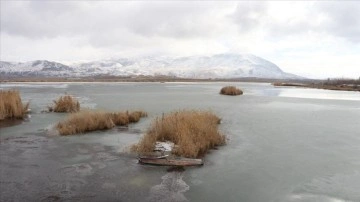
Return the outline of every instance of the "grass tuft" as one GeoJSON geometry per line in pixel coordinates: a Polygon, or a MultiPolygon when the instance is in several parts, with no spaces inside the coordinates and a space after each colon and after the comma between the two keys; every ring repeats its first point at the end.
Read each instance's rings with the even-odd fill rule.
{"type": "Polygon", "coordinates": [[[139,121],[141,119],[139,118],[146,117],[147,117],[147,113],[142,111],[135,111],[133,112],[132,112],[128,114],[128,118],[130,123],[135,123],[139,121]]]}
{"type": "Polygon", "coordinates": [[[61,96],[58,100],[54,100],[54,105],[53,107],[49,107],[49,111],[51,111],[63,113],[69,113],[78,112],[80,109],[80,104],[76,99],[69,95],[64,95],[66,96],[61,96]]]}
{"type": "Polygon", "coordinates": [[[23,119],[29,108],[29,102],[25,104],[22,103],[21,97],[19,92],[15,90],[0,90],[0,122],[1,120],[10,119],[23,119]]]}
{"type": "Polygon", "coordinates": [[[79,134],[92,131],[110,129],[116,126],[125,126],[130,123],[134,123],[139,121],[141,117],[145,117],[146,113],[141,111],[137,111],[129,113],[127,112],[120,112],[112,113],[106,112],[85,110],[75,113],[70,114],[64,121],[60,122],[56,125],[56,129],[59,131],[60,135],[68,135],[79,134]],[[143,115],[136,120],[130,121],[130,115],[134,113],[143,115]]]}
{"type": "Polygon", "coordinates": [[[218,125],[220,122],[220,118],[219,118],[211,112],[207,111],[187,110],[176,111],[155,119],[145,135],[138,144],[133,146],[132,150],[142,154],[152,152],[154,148],[156,141],[172,141],[177,147],[171,152],[174,154],[180,156],[192,158],[201,157],[209,150],[221,145],[225,144],[225,136],[218,131],[218,125]]]}
{"type": "Polygon", "coordinates": [[[220,90],[220,94],[227,95],[235,96],[236,95],[242,95],[243,93],[243,91],[239,89],[234,86],[226,86],[224,87],[220,90]]]}

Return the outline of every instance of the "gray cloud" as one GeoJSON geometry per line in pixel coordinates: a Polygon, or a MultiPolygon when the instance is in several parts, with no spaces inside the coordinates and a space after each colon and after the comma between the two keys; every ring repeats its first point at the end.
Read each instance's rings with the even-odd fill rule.
{"type": "MultiPolygon", "coordinates": [[[[269,2],[239,2],[234,13],[230,15],[231,19],[238,27],[240,33],[249,33],[263,31],[266,37],[272,40],[280,40],[286,37],[297,36],[308,32],[314,29],[312,21],[316,17],[311,8],[303,11],[302,16],[287,16],[284,13],[284,17],[280,19],[278,18],[274,18],[274,13],[270,12],[269,2]]],[[[296,5],[293,7],[287,9],[296,9],[296,5]]],[[[277,2],[279,4],[274,7],[282,5],[277,2]]]]}
{"type": "Polygon", "coordinates": [[[1,25],[2,31],[10,34],[30,38],[55,37],[59,35],[64,33],[64,29],[66,29],[66,22],[71,22],[70,19],[71,13],[80,8],[76,6],[77,5],[70,2],[55,2],[33,1],[28,1],[24,2],[20,1],[10,2],[11,1],[6,1],[1,3],[1,25]]]}
{"type": "Polygon", "coordinates": [[[327,22],[323,28],[333,35],[342,37],[354,42],[360,42],[360,1],[342,1],[340,2],[335,2],[319,3],[317,4],[318,10],[329,18],[327,22]]]}
{"type": "Polygon", "coordinates": [[[360,42],[360,2],[318,2],[304,10],[303,16],[285,18],[281,21],[274,20],[269,13],[268,2],[238,2],[231,13],[231,8],[221,17],[215,15],[226,8],[230,8],[234,3],[203,2],[118,2],[56,1],[18,1],[12,2],[6,1],[1,3],[1,31],[12,35],[35,39],[48,38],[81,36],[95,46],[109,46],[119,41],[120,36],[126,35],[137,40],[141,37],[151,38],[156,37],[161,37],[179,39],[213,37],[221,36],[227,30],[226,23],[236,25],[239,33],[248,33],[263,30],[270,38],[277,39],[284,37],[305,34],[309,32],[324,33],[337,37],[341,37],[353,42],[360,42]],[[328,19],[318,24],[313,23],[319,18],[324,16],[328,19]],[[129,33],[136,35],[131,37],[129,33]]]}
{"type": "Polygon", "coordinates": [[[211,12],[216,12],[217,9],[211,3],[203,2],[189,2],[185,4],[177,2],[155,2],[150,3],[146,3],[133,9],[129,14],[127,19],[126,26],[135,33],[147,36],[151,36],[155,35],[169,37],[180,38],[195,37],[203,35],[208,36],[211,32],[212,28],[216,28],[216,22],[209,21],[209,16],[211,16],[211,12]]]}
{"type": "MultiPolygon", "coordinates": [[[[212,3],[202,2],[190,2],[186,3],[176,2],[93,2],[51,1],[47,2],[41,1],[30,1],[28,2],[4,2],[1,11],[1,31],[12,35],[16,35],[36,39],[45,37],[52,38],[60,36],[68,36],[81,35],[85,37],[94,38],[99,36],[97,44],[99,44],[100,36],[104,36],[106,32],[111,36],[121,35],[125,32],[129,32],[146,37],[155,37],[159,36],[163,37],[178,38],[201,37],[208,36],[217,31],[217,23],[212,21],[209,17],[211,12],[216,13],[217,9],[212,3]]],[[[104,39],[104,44],[108,44],[109,39],[104,39]]]]}
{"type": "Polygon", "coordinates": [[[240,32],[249,32],[257,28],[261,25],[267,14],[267,3],[265,2],[241,2],[237,5],[236,9],[233,14],[229,15],[229,16],[233,21],[234,23],[238,25],[240,32]]]}
{"type": "MultiPolygon", "coordinates": [[[[273,19],[269,12],[269,8],[266,2],[240,2],[237,6],[236,10],[230,16],[241,32],[250,32],[254,30],[265,30],[269,37],[280,40],[281,38],[289,36],[296,36],[310,33],[317,33],[329,35],[336,37],[341,37],[353,42],[360,42],[360,2],[356,1],[322,1],[318,2],[306,2],[308,5],[299,16],[284,16],[284,18],[279,21],[279,19],[273,19]]],[[[296,3],[294,6],[286,9],[297,10],[296,3]]]]}

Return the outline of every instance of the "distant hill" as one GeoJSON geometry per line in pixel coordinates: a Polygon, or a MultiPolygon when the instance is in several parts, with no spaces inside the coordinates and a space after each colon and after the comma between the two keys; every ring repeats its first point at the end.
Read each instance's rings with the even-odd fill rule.
{"type": "Polygon", "coordinates": [[[160,76],[158,75],[186,78],[197,78],[201,79],[214,78],[220,78],[224,79],[249,77],[258,78],[285,79],[301,79],[302,77],[283,72],[278,66],[271,62],[259,57],[249,54],[218,54],[211,56],[195,56],[175,58],[165,57],[124,58],[96,61],[84,63],[75,63],[68,66],[60,63],[44,60],[39,60],[22,63],[0,61],[0,71],[1,75],[9,77],[27,77],[31,76],[38,77],[77,77],[107,75],[118,76],[160,76]]]}

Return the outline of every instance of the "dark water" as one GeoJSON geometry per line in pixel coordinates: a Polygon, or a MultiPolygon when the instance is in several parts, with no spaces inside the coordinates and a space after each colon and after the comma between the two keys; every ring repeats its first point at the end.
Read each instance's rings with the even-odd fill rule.
{"type": "Polygon", "coordinates": [[[231,97],[218,95],[220,88],[231,83],[61,83],[54,84],[37,83],[17,84],[0,84],[2,89],[17,88],[25,101],[30,100],[32,112],[30,120],[17,125],[0,129],[0,201],[255,201],[318,201],[322,202],[347,201],[360,201],[360,94],[356,92],[347,92],[292,88],[275,88],[268,84],[246,83],[233,83],[245,91],[243,96],[231,97]],[[125,152],[128,146],[138,141],[155,116],[178,109],[201,109],[212,110],[222,118],[221,130],[226,134],[229,140],[227,145],[211,152],[206,157],[204,167],[187,168],[183,171],[170,171],[165,167],[139,165],[134,155],[125,152]],[[54,136],[46,130],[65,117],[65,114],[41,113],[55,99],[66,92],[75,96],[80,100],[82,107],[110,110],[130,110],[141,109],[149,112],[149,117],[126,129],[121,128],[68,137],[54,136]]]}

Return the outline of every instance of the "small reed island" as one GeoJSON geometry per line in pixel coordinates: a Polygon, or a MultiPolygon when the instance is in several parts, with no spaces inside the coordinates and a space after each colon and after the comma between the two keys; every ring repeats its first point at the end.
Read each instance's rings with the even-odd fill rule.
{"type": "Polygon", "coordinates": [[[146,117],[147,113],[142,111],[124,112],[105,112],[99,111],[86,110],[70,114],[66,119],[58,123],[55,127],[58,131],[60,135],[67,135],[82,134],[88,132],[100,130],[105,130],[113,128],[116,126],[126,126],[131,123],[135,123],[139,121],[142,117],[146,117]]]}
{"type": "Polygon", "coordinates": [[[223,87],[220,91],[220,94],[224,95],[228,95],[232,96],[241,95],[243,94],[243,91],[239,89],[234,86],[227,86],[223,87]]]}
{"type": "Polygon", "coordinates": [[[58,99],[53,101],[54,103],[54,105],[53,106],[49,106],[48,109],[49,112],[66,113],[72,113],[80,111],[80,104],[77,99],[69,95],[65,95],[58,98],[58,99]]]}
{"type": "Polygon", "coordinates": [[[156,147],[159,142],[165,142],[167,141],[173,143],[173,148],[170,154],[178,157],[195,158],[202,158],[209,150],[225,144],[226,140],[225,136],[219,132],[218,127],[221,121],[222,120],[210,111],[190,110],[182,110],[180,111],[175,111],[168,114],[165,114],[161,117],[155,118],[147,132],[138,143],[132,147],[132,150],[142,155],[146,155],[153,154],[156,147]]]}
{"type": "Polygon", "coordinates": [[[29,112],[30,112],[29,107],[29,102],[25,104],[22,101],[19,91],[13,90],[0,90],[0,121],[2,121],[10,119],[24,119],[29,112]]]}

